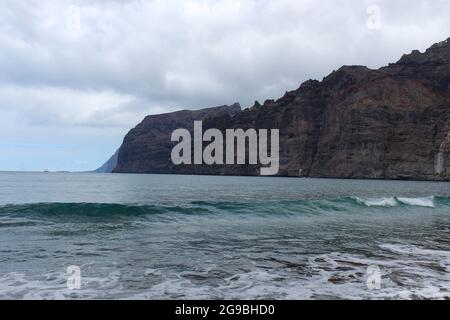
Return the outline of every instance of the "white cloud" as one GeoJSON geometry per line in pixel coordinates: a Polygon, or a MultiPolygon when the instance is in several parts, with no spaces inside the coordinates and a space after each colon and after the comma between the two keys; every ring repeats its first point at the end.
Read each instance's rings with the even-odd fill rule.
{"type": "MultiPolygon", "coordinates": [[[[131,104],[134,98],[131,96],[118,94],[113,92],[98,92],[74,90],[69,88],[47,87],[28,87],[4,86],[0,88],[0,95],[3,99],[0,103],[0,113],[5,113],[15,118],[15,120],[31,125],[53,125],[76,126],[101,126],[106,123],[112,126],[122,126],[127,124],[129,120],[124,117],[129,116],[125,107],[131,104]]],[[[135,116],[132,116],[132,120],[136,121],[135,116]]],[[[3,115],[2,119],[7,118],[3,115]]]]}

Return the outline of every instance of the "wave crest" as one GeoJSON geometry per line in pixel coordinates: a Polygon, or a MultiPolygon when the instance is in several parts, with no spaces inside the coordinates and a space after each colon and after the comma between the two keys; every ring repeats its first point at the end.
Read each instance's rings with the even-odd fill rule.
{"type": "Polygon", "coordinates": [[[367,199],[356,197],[355,198],[356,202],[365,206],[370,207],[393,207],[398,205],[398,203],[395,198],[396,197],[382,198],[367,199]]]}
{"type": "Polygon", "coordinates": [[[435,196],[430,196],[428,197],[419,197],[415,198],[401,197],[372,198],[367,199],[356,197],[354,198],[358,204],[361,204],[368,207],[394,207],[400,205],[415,206],[422,207],[435,208],[435,196]]]}
{"type": "Polygon", "coordinates": [[[400,203],[412,206],[430,207],[435,208],[434,197],[432,196],[428,197],[418,198],[410,198],[398,197],[397,199],[400,203]]]}
{"type": "Polygon", "coordinates": [[[181,215],[206,215],[222,213],[230,214],[262,214],[266,215],[277,214],[322,214],[330,212],[350,212],[357,207],[372,208],[416,207],[420,207],[432,209],[438,206],[450,206],[450,197],[437,197],[433,196],[412,198],[391,196],[391,197],[370,198],[352,197],[345,197],[330,199],[313,199],[253,202],[223,202],[195,201],[188,203],[170,206],[166,205],[144,205],[122,204],[88,203],[41,203],[0,206],[0,216],[43,216],[48,217],[71,216],[91,218],[112,217],[122,217],[156,215],[174,214],[181,215]]]}

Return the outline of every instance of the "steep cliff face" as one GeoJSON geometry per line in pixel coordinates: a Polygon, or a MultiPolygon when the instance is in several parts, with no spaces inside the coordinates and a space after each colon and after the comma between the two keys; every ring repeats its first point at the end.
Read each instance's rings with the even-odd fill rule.
{"type": "Polygon", "coordinates": [[[175,143],[170,142],[170,133],[177,128],[192,129],[194,120],[203,120],[204,128],[280,129],[280,176],[288,176],[439,180],[450,180],[450,39],[434,45],[423,53],[416,51],[402,57],[398,62],[377,70],[372,70],[362,66],[345,66],[332,73],[321,81],[308,80],[296,90],[287,93],[278,100],[267,100],[262,106],[258,103],[243,111],[237,106],[174,113],[148,117],[127,135],[119,152],[116,172],[259,175],[259,166],[245,165],[186,165],[174,166],[170,158],[171,150],[175,143]]]}
{"type": "Polygon", "coordinates": [[[138,125],[127,134],[119,151],[117,165],[113,172],[152,173],[168,173],[176,169],[171,160],[171,153],[174,143],[171,142],[171,135],[173,131],[179,128],[192,128],[194,121],[203,121],[208,117],[233,116],[242,110],[238,103],[228,106],[223,106],[193,111],[186,110],[170,113],[158,115],[148,116],[138,125]]]}

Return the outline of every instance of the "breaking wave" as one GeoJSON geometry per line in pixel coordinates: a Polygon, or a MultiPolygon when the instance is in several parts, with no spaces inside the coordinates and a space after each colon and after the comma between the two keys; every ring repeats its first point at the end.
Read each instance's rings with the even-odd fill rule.
{"type": "Polygon", "coordinates": [[[281,214],[317,214],[331,212],[346,212],[356,208],[383,208],[402,207],[406,208],[419,207],[431,209],[440,206],[450,206],[450,197],[395,197],[366,198],[354,197],[345,197],[333,199],[315,199],[288,201],[265,201],[248,203],[244,202],[220,202],[196,201],[175,206],[92,203],[54,203],[14,204],[0,206],[0,216],[21,216],[52,217],[67,216],[96,218],[109,217],[121,217],[174,214],[181,215],[204,215],[226,213],[251,214],[270,214],[274,213],[281,214]]]}
{"type": "Polygon", "coordinates": [[[81,290],[72,291],[66,288],[67,274],[63,272],[53,272],[35,277],[15,272],[0,276],[0,299],[20,298],[25,299],[146,299],[269,299],[428,299],[450,299],[450,285],[447,274],[450,267],[450,255],[448,251],[422,248],[412,245],[387,243],[378,245],[380,250],[377,255],[368,257],[363,255],[340,252],[335,252],[305,257],[294,256],[276,259],[277,267],[270,270],[256,264],[250,269],[232,273],[228,272],[219,265],[206,265],[196,270],[178,271],[167,269],[143,270],[139,276],[145,287],[137,287],[128,282],[129,278],[117,270],[112,270],[103,276],[83,277],[81,290]],[[367,271],[369,266],[378,266],[380,271],[380,289],[370,291],[366,286],[368,279],[367,271]],[[416,263],[426,259],[427,263],[416,263]]]}
{"type": "Polygon", "coordinates": [[[430,197],[418,197],[414,198],[400,197],[390,197],[382,198],[366,199],[355,197],[355,199],[358,203],[368,207],[376,206],[383,207],[394,207],[400,205],[414,206],[423,207],[434,208],[436,204],[435,203],[436,201],[444,204],[448,204],[449,198],[429,196],[430,197]]]}

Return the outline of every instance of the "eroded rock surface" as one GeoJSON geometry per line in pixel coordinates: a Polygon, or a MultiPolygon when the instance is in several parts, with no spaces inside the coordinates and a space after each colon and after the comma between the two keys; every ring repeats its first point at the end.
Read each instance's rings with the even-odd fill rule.
{"type": "Polygon", "coordinates": [[[423,53],[416,51],[402,57],[398,62],[377,70],[372,70],[362,66],[345,66],[325,77],[321,82],[314,80],[306,81],[296,90],[287,93],[277,100],[268,100],[263,104],[256,103],[253,107],[241,111],[239,104],[195,111],[184,111],[147,117],[135,128],[128,133],[119,151],[117,166],[113,172],[130,173],[163,173],[259,175],[259,167],[247,165],[188,165],[174,166],[170,159],[171,150],[175,143],[170,142],[170,133],[177,128],[192,129],[194,120],[203,120],[205,130],[212,127],[222,129],[233,128],[280,129],[280,168],[279,175],[284,176],[440,180],[450,180],[450,39],[434,45],[423,53]]]}

